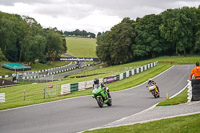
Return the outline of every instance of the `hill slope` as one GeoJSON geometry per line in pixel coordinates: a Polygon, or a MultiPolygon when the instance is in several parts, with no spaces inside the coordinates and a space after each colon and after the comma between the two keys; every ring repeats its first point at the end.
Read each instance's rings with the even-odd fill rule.
{"type": "Polygon", "coordinates": [[[96,39],[85,38],[73,37],[66,37],[67,45],[67,49],[68,47],[67,53],[76,57],[91,57],[95,58],[97,57],[96,54],[96,48],[97,44],[96,43],[96,39]]]}

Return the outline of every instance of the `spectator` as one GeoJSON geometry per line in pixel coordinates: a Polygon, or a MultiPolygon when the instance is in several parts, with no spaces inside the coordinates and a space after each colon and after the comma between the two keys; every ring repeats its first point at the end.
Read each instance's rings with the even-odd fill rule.
{"type": "Polygon", "coordinates": [[[194,67],[190,75],[190,78],[191,80],[194,75],[195,79],[200,79],[200,71],[199,62],[196,62],[196,67],[194,67]]]}

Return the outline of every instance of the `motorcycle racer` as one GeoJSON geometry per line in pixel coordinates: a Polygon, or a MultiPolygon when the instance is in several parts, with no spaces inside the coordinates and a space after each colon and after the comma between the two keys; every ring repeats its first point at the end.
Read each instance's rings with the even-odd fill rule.
{"type": "Polygon", "coordinates": [[[101,84],[101,88],[105,90],[107,92],[108,96],[108,98],[111,98],[109,91],[109,90],[102,82],[100,85],[99,80],[100,79],[96,78],[94,80],[93,89],[96,88],[98,88],[101,84]]]}
{"type": "Polygon", "coordinates": [[[151,86],[155,85],[158,92],[159,92],[159,88],[156,83],[156,82],[151,79],[149,79],[148,84],[147,86],[151,86]]]}

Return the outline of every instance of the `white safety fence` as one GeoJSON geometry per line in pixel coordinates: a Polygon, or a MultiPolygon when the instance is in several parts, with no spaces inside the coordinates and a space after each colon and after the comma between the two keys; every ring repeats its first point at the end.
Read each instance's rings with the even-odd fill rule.
{"type": "MultiPolygon", "coordinates": [[[[78,86],[77,91],[87,90],[86,89],[94,87],[93,86],[93,80],[91,80],[89,81],[79,82],[77,88],[78,86]]],[[[72,85],[70,84],[65,84],[61,85],[61,95],[63,95],[71,93],[71,91],[72,85]]],[[[99,79],[99,82],[102,83],[103,83],[103,78],[99,79]]]]}
{"type": "Polygon", "coordinates": [[[188,80],[188,84],[187,85],[188,91],[187,95],[188,95],[187,99],[188,101],[186,102],[191,102],[192,98],[192,87],[191,82],[192,81],[188,80]]]}
{"type": "Polygon", "coordinates": [[[63,95],[71,93],[70,86],[70,84],[64,84],[62,85],[61,86],[61,95],[63,95]]]}
{"type": "MultiPolygon", "coordinates": [[[[149,69],[157,65],[158,62],[152,62],[154,63],[150,63],[146,65],[142,66],[138,68],[132,69],[124,72],[118,75],[115,75],[108,78],[104,78],[100,79],[99,79],[101,84],[102,82],[103,84],[104,80],[105,79],[106,79],[105,81],[108,82],[111,80],[113,80],[113,76],[116,82],[117,81],[122,80],[131,76],[139,73],[149,69]]],[[[92,88],[93,84],[93,80],[89,81],[86,81],[77,83],[67,84],[61,85],[61,95],[63,95],[76,91],[80,91],[90,88],[92,88]]]]}
{"type": "Polygon", "coordinates": [[[0,103],[5,102],[5,93],[0,93],[0,103]]]}

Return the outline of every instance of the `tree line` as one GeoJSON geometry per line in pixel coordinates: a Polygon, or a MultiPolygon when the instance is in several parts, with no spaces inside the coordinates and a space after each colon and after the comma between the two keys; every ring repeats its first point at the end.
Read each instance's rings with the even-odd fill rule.
{"type": "Polygon", "coordinates": [[[185,7],[177,9],[169,9],[157,15],[153,14],[144,16],[144,17],[133,20],[129,18],[125,18],[118,24],[112,27],[110,31],[107,31],[102,33],[98,33],[97,38],[97,44],[96,53],[99,58],[100,59],[110,65],[115,64],[127,63],[133,61],[165,55],[177,55],[198,54],[200,51],[200,6],[196,8],[185,7]]]}
{"type": "Polygon", "coordinates": [[[30,65],[36,61],[37,60],[41,62],[45,62],[46,61],[46,57],[54,56],[58,56],[67,51],[66,41],[63,35],[64,34],[59,33],[56,29],[48,29],[50,28],[45,29],[33,18],[26,16],[22,16],[14,14],[10,14],[2,12],[0,12],[0,60],[6,60],[14,62],[24,62],[29,64],[30,65]]]}
{"type": "Polygon", "coordinates": [[[88,32],[84,30],[82,30],[82,31],[78,29],[74,30],[76,31],[64,31],[64,35],[69,36],[77,36],[82,37],[95,38],[96,36],[94,33],[88,32]]]}

